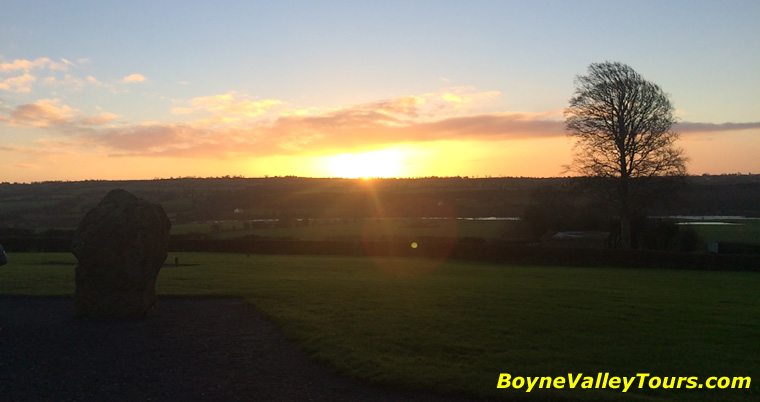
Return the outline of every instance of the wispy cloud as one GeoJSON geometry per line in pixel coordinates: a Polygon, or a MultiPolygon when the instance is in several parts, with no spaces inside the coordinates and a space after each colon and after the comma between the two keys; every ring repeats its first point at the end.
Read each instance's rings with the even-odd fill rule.
{"type": "Polygon", "coordinates": [[[29,71],[35,69],[65,70],[70,66],[74,64],[66,59],[60,59],[60,61],[56,62],[46,57],[33,60],[18,59],[8,62],[0,62],[0,73],[11,73],[21,71],[29,71]]]}
{"type": "Polygon", "coordinates": [[[15,108],[10,110],[8,118],[3,118],[3,121],[12,126],[51,127],[65,127],[88,126],[104,124],[115,119],[117,115],[110,113],[102,112],[98,114],[90,116],[85,116],[81,112],[66,105],[62,105],[60,99],[43,99],[31,104],[20,105],[15,108]]]}
{"type": "Polygon", "coordinates": [[[282,101],[272,99],[258,100],[253,100],[245,98],[231,92],[226,94],[198,97],[191,99],[188,103],[189,107],[175,107],[170,111],[174,114],[187,114],[203,112],[209,112],[216,115],[244,117],[257,117],[264,114],[273,107],[282,104],[282,101]]]}
{"type": "Polygon", "coordinates": [[[10,61],[3,61],[0,55],[0,90],[19,93],[29,93],[33,91],[33,86],[39,83],[49,87],[67,87],[78,91],[88,86],[109,89],[113,92],[118,92],[118,85],[143,82],[147,80],[145,76],[138,74],[131,74],[115,82],[105,83],[90,75],[85,77],[75,74],[76,67],[90,63],[90,60],[86,58],[78,59],[76,63],[62,58],[58,62],[46,57],[38,58],[34,60],[18,59],[10,61]]]}
{"type": "MultiPolygon", "coordinates": [[[[32,73],[37,70],[42,70],[50,72],[57,71],[67,71],[69,67],[75,64],[63,58],[58,61],[54,61],[46,57],[33,60],[17,59],[10,61],[0,62],[0,90],[21,93],[28,93],[32,91],[32,86],[37,80],[37,75],[32,73]]],[[[52,77],[47,77],[44,81],[48,81],[52,77]]]]}
{"type": "Polygon", "coordinates": [[[374,148],[401,143],[422,143],[445,140],[466,141],[503,141],[562,137],[566,135],[563,122],[540,114],[510,113],[497,113],[445,118],[422,122],[393,116],[376,111],[342,109],[318,115],[281,117],[267,123],[258,123],[245,128],[221,127],[212,128],[193,123],[181,124],[164,124],[144,127],[138,126],[124,127],[94,132],[92,140],[109,148],[112,155],[193,157],[221,158],[238,155],[257,156],[297,154],[309,154],[314,155],[374,148]]]}
{"type": "Polygon", "coordinates": [[[211,125],[207,119],[184,123],[156,123],[140,125],[126,125],[83,131],[77,140],[90,145],[96,144],[115,156],[225,157],[237,155],[260,156],[268,155],[307,154],[313,155],[378,147],[392,144],[448,140],[470,140],[489,141],[564,136],[563,123],[552,114],[496,113],[459,116],[456,106],[478,97],[462,95],[456,103],[440,93],[421,96],[409,96],[317,112],[287,113],[271,119],[246,121],[244,125],[237,119],[230,125],[224,120],[236,115],[258,115],[279,102],[239,99],[231,94],[196,98],[190,101],[190,110],[173,110],[174,113],[193,112],[218,112],[211,125]]]}
{"type": "Polygon", "coordinates": [[[147,80],[146,77],[140,74],[134,73],[136,74],[131,74],[123,78],[122,81],[126,83],[134,83],[143,82],[147,80]]]}
{"type": "Polygon", "coordinates": [[[20,105],[13,110],[10,115],[10,125],[41,127],[68,125],[76,112],[71,107],[64,105],[60,105],[60,101],[56,99],[44,99],[31,104],[20,105]]]}
{"type": "Polygon", "coordinates": [[[4,79],[0,79],[0,90],[4,90],[12,92],[26,93],[31,92],[32,84],[36,81],[36,77],[28,73],[22,73],[24,74],[4,79]]]}
{"type": "MultiPolygon", "coordinates": [[[[293,108],[281,100],[257,99],[235,92],[193,98],[170,110],[173,114],[198,118],[187,122],[124,123],[115,121],[118,116],[98,109],[97,113],[86,114],[55,99],[44,99],[33,103],[0,109],[0,121],[8,125],[45,128],[50,135],[44,141],[54,141],[63,149],[79,149],[84,152],[96,152],[116,156],[151,156],[224,158],[233,156],[312,155],[365,150],[403,143],[421,144],[438,141],[503,141],[562,137],[566,135],[561,111],[541,113],[484,112],[491,101],[499,96],[498,92],[477,92],[464,88],[450,88],[434,93],[407,96],[338,108],[293,108]]],[[[760,128],[760,123],[733,123],[715,124],[682,122],[675,128],[684,134],[754,129],[760,128]]]]}
{"type": "Polygon", "coordinates": [[[740,123],[733,123],[729,122],[718,124],[710,123],[681,122],[675,126],[676,131],[682,132],[687,134],[690,133],[699,133],[716,132],[735,131],[756,129],[760,129],[760,122],[740,123]]]}

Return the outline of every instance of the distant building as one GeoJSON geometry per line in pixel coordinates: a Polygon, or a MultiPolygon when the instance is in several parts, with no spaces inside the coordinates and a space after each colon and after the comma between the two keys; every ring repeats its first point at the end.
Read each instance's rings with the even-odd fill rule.
{"type": "Polygon", "coordinates": [[[718,253],[719,251],[719,243],[715,242],[708,242],[707,244],[707,248],[709,253],[718,253]]]}

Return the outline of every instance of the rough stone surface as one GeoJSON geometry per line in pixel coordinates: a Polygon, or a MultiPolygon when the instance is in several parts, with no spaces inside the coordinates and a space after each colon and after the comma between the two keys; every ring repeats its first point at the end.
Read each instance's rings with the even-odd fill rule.
{"type": "Polygon", "coordinates": [[[160,269],[166,258],[171,223],[161,205],[147,202],[122,189],[116,189],[108,193],[98,205],[87,213],[76,230],[71,249],[78,261],[75,273],[75,314],[79,316],[92,317],[141,317],[153,314],[157,308],[155,285],[160,269]]]}

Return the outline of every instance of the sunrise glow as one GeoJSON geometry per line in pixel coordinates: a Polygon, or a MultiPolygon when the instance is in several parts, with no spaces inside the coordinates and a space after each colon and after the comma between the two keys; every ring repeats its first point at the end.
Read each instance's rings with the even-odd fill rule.
{"type": "Polygon", "coordinates": [[[403,169],[403,157],[400,151],[392,150],[381,150],[358,153],[345,153],[325,157],[330,177],[351,178],[387,178],[398,177],[408,175],[403,169]]]}
{"type": "Polygon", "coordinates": [[[8,0],[0,20],[0,181],[16,182],[101,179],[146,179],[191,176],[268,176],[341,177],[520,176],[541,177],[562,175],[574,152],[565,130],[563,111],[572,95],[574,79],[591,63],[607,60],[624,62],[667,92],[678,111],[680,143],[689,159],[689,174],[760,173],[760,90],[760,53],[757,49],[759,2],[730,2],[615,2],[604,8],[582,2],[488,2],[475,7],[465,3],[404,2],[404,8],[385,2],[304,3],[296,13],[283,3],[237,2],[182,4],[182,21],[168,25],[157,22],[177,20],[177,6],[171,2],[150,2],[150,14],[130,3],[102,2],[85,7],[55,1],[41,8],[32,2],[8,0]],[[558,46],[566,36],[597,39],[558,46]],[[638,29],[642,19],[663,30],[638,29]],[[691,18],[681,18],[686,9],[691,18]]]}

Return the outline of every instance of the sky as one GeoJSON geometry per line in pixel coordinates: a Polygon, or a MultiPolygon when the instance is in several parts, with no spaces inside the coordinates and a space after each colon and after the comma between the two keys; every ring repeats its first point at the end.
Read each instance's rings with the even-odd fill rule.
{"type": "Polygon", "coordinates": [[[0,30],[0,182],[103,179],[107,180],[231,176],[257,177],[293,175],[306,177],[561,176],[572,159],[572,141],[565,133],[563,112],[573,94],[575,76],[586,74],[588,64],[615,60],[626,64],[667,92],[676,109],[680,145],[689,158],[689,174],[760,173],[760,2],[755,0],[585,1],[391,1],[69,1],[3,0],[0,30]]]}

